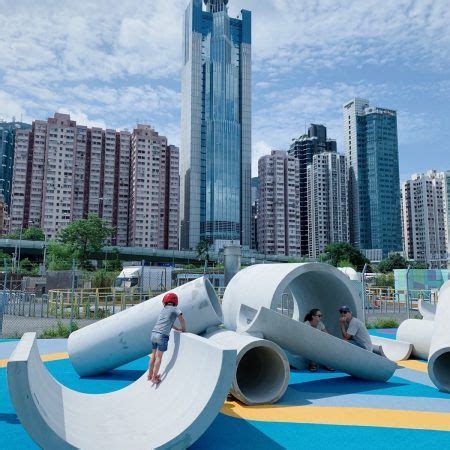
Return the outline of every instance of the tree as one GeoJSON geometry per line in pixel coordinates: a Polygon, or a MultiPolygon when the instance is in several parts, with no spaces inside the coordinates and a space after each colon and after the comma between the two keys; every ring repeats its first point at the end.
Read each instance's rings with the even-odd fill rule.
{"type": "Polygon", "coordinates": [[[45,235],[43,231],[39,228],[35,226],[31,226],[31,227],[25,229],[21,231],[17,230],[10,234],[6,236],[6,238],[11,239],[18,239],[34,241],[44,241],[45,239],[45,235]]]}
{"type": "Polygon", "coordinates": [[[92,253],[99,252],[105,244],[107,239],[112,235],[113,229],[107,226],[106,222],[94,214],[90,213],[87,218],[75,221],[71,223],[59,233],[58,238],[59,242],[70,246],[73,251],[73,256],[79,263],[80,267],[87,268],[91,268],[88,261],[89,257],[92,253]]]}
{"type": "Polygon", "coordinates": [[[39,272],[39,265],[32,261],[28,258],[25,258],[20,261],[19,270],[19,272],[26,275],[37,275],[39,272]]]}
{"type": "Polygon", "coordinates": [[[73,250],[72,246],[54,241],[49,241],[47,248],[47,270],[69,270],[72,268],[73,250]]]}
{"type": "Polygon", "coordinates": [[[385,274],[391,272],[395,269],[407,269],[409,265],[408,261],[405,258],[398,254],[393,254],[381,261],[378,265],[378,271],[385,274]]]}
{"type": "Polygon", "coordinates": [[[359,271],[363,270],[365,264],[370,262],[357,248],[348,243],[334,243],[329,245],[325,248],[325,252],[327,256],[328,262],[332,265],[337,267],[344,262],[346,264],[350,263],[351,266],[355,268],[359,271]]]}
{"type": "Polygon", "coordinates": [[[196,249],[197,253],[197,256],[199,260],[204,260],[204,268],[206,272],[206,270],[209,259],[209,245],[207,241],[203,240],[201,240],[197,245],[196,249]]]}
{"type": "Polygon", "coordinates": [[[111,271],[115,272],[116,271],[121,272],[123,267],[121,262],[120,259],[120,253],[118,249],[114,248],[111,253],[112,259],[105,259],[103,262],[103,268],[107,271],[111,271]]]}

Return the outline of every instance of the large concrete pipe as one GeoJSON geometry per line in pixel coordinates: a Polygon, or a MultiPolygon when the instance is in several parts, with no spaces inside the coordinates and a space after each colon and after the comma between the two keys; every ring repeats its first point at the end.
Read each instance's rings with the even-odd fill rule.
{"type": "Polygon", "coordinates": [[[431,340],[434,330],[435,323],[427,320],[409,319],[402,322],[397,331],[397,340],[409,343],[413,345],[411,356],[421,359],[426,360],[428,359],[430,351],[431,340]]]}
{"type": "Polygon", "coordinates": [[[395,362],[352,344],[344,340],[320,331],[304,323],[289,318],[269,309],[262,307],[246,330],[250,333],[259,333],[265,338],[278,344],[292,353],[302,355],[309,360],[319,364],[331,367],[361,379],[384,382],[391,378],[398,366],[395,362]]]}
{"type": "Polygon", "coordinates": [[[251,266],[242,270],[232,279],[225,292],[222,307],[225,327],[232,330],[246,328],[253,320],[261,307],[277,310],[287,292],[293,299],[293,314],[291,318],[302,321],[305,314],[313,308],[320,308],[324,316],[323,320],[329,332],[336,337],[342,337],[339,322],[339,308],[343,305],[350,306],[355,316],[359,316],[359,296],[348,277],[337,269],[327,264],[315,263],[303,264],[264,264],[251,266]]]}
{"type": "Polygon", "coordinates": [[[229,245],[224,248],[224,282],[226,287],[232,278],[238,273],[241,267],[241,256],[242,250],[240,245],[229,245]]]}
{"type": "Polygon", "coordinates": [[[426,302],[422,299],[419,299],[418,305],[418,309],[424,320],[433,321],[435,320],[436,310],[436,306],[437,305],[426,302]]]}
{"type": "Polygon", "coordinates": [[[222,329],[218,329],[204,336],[224,348],[237,350],[236,373],[232,383],[231,394],[246,405],[271,404],[279,400],[286,391],[289,381],[290,372],[289,363],[282,349],[273,342],[259,338],[222,329]]]}
{"type": "MultiPolygon", "coordinates": [[[[68,342],[68,351],[72,364],[80,376],[91,376],[106,372],[134,360],[149,354],[151,350],[150,336],[162,308],[163,294],[77,331],[70,335],[68,342]]],[[[203,333],[208,327],[220,325],[222,318],[220,304],[211,283],[205,278],[200,278],[170,291],[177,294],[179,298],[179,305],[185,319],[187,331],[196,334],[203,333]]]]}
{"type": "Polygon", "coordinates": [[[428,366],[428,373],[430,378],[439,390],[450,393],[450,281],[447,281],[440,290],[439,295],[439,299],[436,311],[434,332],[431,340],[430,355],[428,366]]]}

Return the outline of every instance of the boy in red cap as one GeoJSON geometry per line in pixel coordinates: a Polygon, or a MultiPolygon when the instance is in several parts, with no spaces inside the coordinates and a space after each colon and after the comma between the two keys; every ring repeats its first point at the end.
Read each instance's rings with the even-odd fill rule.
{"type": "Polygon", "coordinates": [[[151,338],[152,344],[152,353],[149,366],[148,380],[152,381],[154,383],[160,383],[160,376],[158,373],[164,352],[167,351],[170,332],[172,328],[177,331],[181,332],[185,332],[185,322],[181,311],[178,307],[178,298],[176,294],[172,293],[167,293],[163,299],[163,304],[164,306],[160,313],[159,317],[153,329],[151,338]],[[174,326],[174,322],[178,318],[181,328],[174,326]]]}

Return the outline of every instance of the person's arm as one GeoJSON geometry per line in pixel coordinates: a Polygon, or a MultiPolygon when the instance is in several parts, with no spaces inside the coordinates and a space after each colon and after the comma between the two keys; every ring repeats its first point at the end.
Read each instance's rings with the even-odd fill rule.
{"type": "Polygon", "coordinates": [[[181,328],[178,327],[174,325],[171,327],[175,330],[181,332],[185,332],[186,330],[185,326],[185,322],[184,318],[182,314],[181,313],[178,317],[178,320],[181,326],[181,328]]]}
{"type": "Polygon", "coordinates": [[[348,333],[345,324],[346,326],[346,321],[345,317],[341,318],[340,319],[340,326],[342,334],[344,340],[348,340],[352,338],[352,337],[353,336],[348,333]]]}
{"type": "Polygon", "coordinates": [[[181,326],[181,330],[179,331],[183,332],[186,332],[185,320],[183,316],[184,315],[180,315],[178,318],[179,321],[181,326]]]}

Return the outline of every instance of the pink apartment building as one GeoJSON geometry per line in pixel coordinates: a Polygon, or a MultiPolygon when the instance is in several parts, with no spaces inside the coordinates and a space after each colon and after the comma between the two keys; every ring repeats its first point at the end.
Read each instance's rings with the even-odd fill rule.
{"type": "Polygon", "coordinates": [[[34,225],[41,227],[48,238],[54,238],[60,229],[72,221],[86,217],[90,213],[94,213],[105,220],[115,231],[110,244],[120,246],[133,245],[162,248],[178,248],[179,181],[178,168],[179,153],[177,147],[167,146],[167,139],[152,131],[152,137],[142,146],[139,140],[143,130],[152,130],[147,126],[139,125],[135,132],[107,130],[82,126],[71,120],[69,115],[57,113],[46,121],[34,121],[31,130],[18,130],[16,137],[11,203],[10,231],[34,225]],[[154,208],[154,198],[158,198],[158,210],[154,208]]]}

